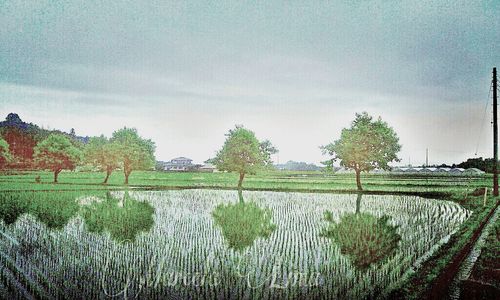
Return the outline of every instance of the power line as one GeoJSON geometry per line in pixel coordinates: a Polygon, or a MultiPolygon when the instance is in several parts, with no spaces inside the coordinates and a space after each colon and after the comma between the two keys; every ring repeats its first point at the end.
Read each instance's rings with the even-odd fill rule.
{"type": "Polygon", "coordinates": [[[479,145],[482,134],[484,127],[484,122],[486,117],[487,109],[489,104],[491,93],[493,89],[493,82],[491,82],[485,107],[482,120],[480,124],[482,125],[480,128],[480,130],[477,141],[475,152],[475,156],[477,156],[478,150],[479,145]]]}

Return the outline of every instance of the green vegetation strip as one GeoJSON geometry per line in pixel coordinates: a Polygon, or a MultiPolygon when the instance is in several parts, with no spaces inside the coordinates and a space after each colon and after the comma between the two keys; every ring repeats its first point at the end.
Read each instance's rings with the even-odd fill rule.
{"type": "Polygon", "coordinates": [[[483,208],[483,196],[477,197],[470,197],[464,198],[460,194],[455,194],[447,200],[460,203],[464,207],[473,211],[471,217],[464,223],[456,233],[451,236],[450,240],[428,259],[417,272],[412,275],[407,281],[401,284],[399,289],[390,294],[390,298],[419,299],[442,299],[448,291],[449,284],[460,267],[460,263],[469,252],[475,240],[480,235],[482,228],[487,222],[499,203],[495,197],[488,197],[487,206],[483,208]]]}
{"type": "Polygon", "coordinates": [[[453,279],[456,275],[463,261],[467,256],[469,254],[480,235],[485,226],[493,215],[500,202],[497,201],[496,205],[490,210],[488,214],[483,220],[479,226],[474,232],[470,240],[462,249],[453,259],[443,271],[437,279],[434,284],[429,296],[432,298],[444,298],[448,292],[447,288],[450,284],[453,279]]]}
{"type": "Polygon", "coordinates": [[[479,280],[483,282],[490,283],[500,289],[500,282],[498,279],[499,274],[497,270],[500,270],[500,262],[498,259],[500,256],[500,222],[497,221],[494,226],[490,232],[488,237],[484,246],[481,250],[481,254],[475,266],[471,277],[475,280],[479,280]],[[497,274],[495,278],[495,271],[497,274]]]}

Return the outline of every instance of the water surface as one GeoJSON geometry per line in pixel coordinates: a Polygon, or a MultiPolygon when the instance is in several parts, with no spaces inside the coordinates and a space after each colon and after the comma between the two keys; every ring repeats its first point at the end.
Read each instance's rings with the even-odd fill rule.
{"type": "Polygon", "coordinates": [[[245,192],[206,190],[114,193],[75,197],[76,206],[70,201],[62,219],[47,215],[58,222],[49,222],[31,206],[17,209],[15,218],[10,215],[0,222],[1,262],[4,266],[0,291],[10,296],[15,295],[16,284],[11,275],[16,274],[20,286],[31,286],[35,294],[57,296],[64,298],[108,298],[113,295],[122,298],[200,298],[283,298],[318,297],[355,299],[382,296],[396,286],[447,239],[468,216],[469,212],[455,203],[409,196],[344,195],[265,192],[245,192]]]}

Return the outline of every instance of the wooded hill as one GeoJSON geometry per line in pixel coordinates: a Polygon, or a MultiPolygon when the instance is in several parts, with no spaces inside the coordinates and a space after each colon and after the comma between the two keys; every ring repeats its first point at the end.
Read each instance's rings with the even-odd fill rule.
{"type": "Polygon", "coordinates": [[[57,133],[67,136],[75,146],[82,148],[84,144],[88,142],[89,138],[88,136],[85,137],[77,136],[73,129],[68,133],[58,130],[50,130],[42,128],[32,123],[23,122],[17,113],[9,113],[4,121],[0,122],[0,134],[9,145],[9,150],[13,159],[6,167],[10,169],[31,169],[33,166],[33,160],[34,148],[36,144],[47,137],[52,133],[57,133]]]}

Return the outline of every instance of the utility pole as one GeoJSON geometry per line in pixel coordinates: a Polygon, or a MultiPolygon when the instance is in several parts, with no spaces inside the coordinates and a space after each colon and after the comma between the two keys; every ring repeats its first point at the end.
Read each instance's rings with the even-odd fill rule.
{"type": "Polygon", "coordinates": [[[497,71],[495,67],[493,69],[493,120],[494,134],[493,139],[494,147],[493,152],[494,150],[493,183],[493,194],[495,197],[499,195],[498,180],[498,169],[497,171],[498,163],[498,133],[497,110],[497,71]]]}

